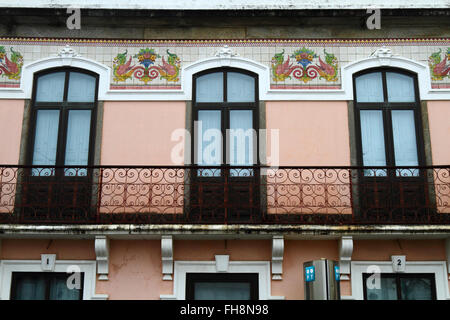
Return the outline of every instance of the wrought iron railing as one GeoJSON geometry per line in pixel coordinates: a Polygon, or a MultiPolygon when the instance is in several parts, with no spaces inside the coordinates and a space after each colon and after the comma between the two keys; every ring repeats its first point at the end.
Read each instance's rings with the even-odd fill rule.
{"type": "Polygon", "coordinates": [[[416,167],[285,167],[271,168],[258,166],[244,167],[150,166],[99,166],[83,167],[15,166],[5,165],[0,167],[0,223],[61,224],[146,223],[256,224],[426,224],[450,224],[450,166],[416,167]]]}

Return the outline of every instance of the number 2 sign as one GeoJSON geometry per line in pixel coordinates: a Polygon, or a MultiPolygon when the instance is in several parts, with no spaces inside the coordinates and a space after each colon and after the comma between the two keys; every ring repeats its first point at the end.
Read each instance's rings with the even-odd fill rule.
{"type": "Polygon", "coordinates": [[[405,271],[406,263],[406,256],[391,256],[393,269],[394,272],[403,272],[405,271]]]}

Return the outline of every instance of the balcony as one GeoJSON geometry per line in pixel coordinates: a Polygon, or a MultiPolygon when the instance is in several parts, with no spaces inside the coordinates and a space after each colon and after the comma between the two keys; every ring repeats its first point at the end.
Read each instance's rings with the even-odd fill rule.
{"type": "Polygon", "coordinates": [[[99,166],[83,167],[15,166],[5,165],[0,167],[0,223],[13,224],[227,224],[320,224],[339,225],[362,224],[450,224],[450,166],[410,167],[285,167],[271,168],[258,166],[246,167],[152,166],[99,166]]]}

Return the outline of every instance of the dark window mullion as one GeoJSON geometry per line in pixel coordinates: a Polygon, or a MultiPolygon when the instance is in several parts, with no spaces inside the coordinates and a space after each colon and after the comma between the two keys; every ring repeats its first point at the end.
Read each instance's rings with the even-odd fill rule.
{"type": "Polygon", "coordinates": [[[402,294],[401,283],[401,276],[397,274],[398,275],[395,275],[396,282],[397,288],[397,296],[398,300],[403,300],[402,294]]]}
{"type": "Polygon", "coordinates": [[[65,78],[64,92],[63,99],[64,102],[67,102],[69,85],[69,81],[70,71],[66,71],[65,78]]]}
{"type": "Polygon", "coordinates": [[[228,102],[228,98],[227,85],[228,73],[227,71],[223,71],[223,102],[226,103],[228,102]]]}
{"type": "MultiPolygon", "coordinates": [[[[386,165],[389,166],[395,166],[395,153],[393,140],[392,119],[391,110],[388,108],[383,108],[383,117],[384,131],[385,139],[386,161],[386,165]]],[[[388,171],[390,171],[388,175],[388,176],[395,177],[395,173],[390,170],[388,171]]]]}
{"type": "MultiPolygon", "coordinates": [[[[230,123],[229,122],[229,110],[225,107],[221,112],[222,122],[221,120],[222,132],[222,165],[227,167],[229,166],[229,162],[227,158],[228,155],[227,150],[227,141],[228,143],[227,131],[229,128],[230,123]]],[[[223,172],[222,175],[226,173],[227,172],[223,172]]]]}
{"type": "Polygon", "coordinates": [[[386,71],[382,71],[382,79],[383,93],[384,101],[385,103],[389,103],[388,98],[388,92],[386,76],[386,71]]]}
{"type": "Polygon", "coordinates": [[[45,289],[45,300],[50,300],[50,292],[51,278],[50,276],[46,276],[48,275],[46,274],[41,275],[44,277],[45,281],[46,288],[45,289]]]}
{"type": "MultiPolygon", "coordinates": [[[[67,132],[68,114],[68,110],[64,106],[61,108],[60,115],[60,123],[58,129],[58,138],[57,149],[56,166],[64,166],[65,157],[66,141],[67,132]]],[[[58,169],[56,173],[57,176],[64,175],[62,171],[64,171],[64,169],[58,169]]]]}

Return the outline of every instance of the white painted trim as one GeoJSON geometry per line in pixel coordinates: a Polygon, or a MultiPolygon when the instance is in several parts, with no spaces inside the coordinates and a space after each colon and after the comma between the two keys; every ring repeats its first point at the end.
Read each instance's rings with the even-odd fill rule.
{"type": "Polygon", "coordinates": [[[172,280],[173,268],[173,239],[171,235],[164,236],[164,234],[161,238],[161,252],[162,268],[163,280],[172,280]]]}
{"type": "MultiPolygon", "coordinates": [[[[405,273],[435,273],[436,289],[436,298],[439,300],[446,300],[450,299],[447,275],[446,261],[406,261],[405,273]]],[[[352,298],[356,300],[363,300],[363,287],[362,274],[367,272],[367,268],[370,266],[377,266],[382,273],[394,273],[392,263],[392,261],[354,261],[351,263],[352,275],[351,280],[352,294],[352,298]]]]}
{"type": "Polygon", "coordinates": [[[350,236],[344,236],[340,238],[339,245],[339,252],[340,276],[340,280],[349,280],[349,276],[351,275],[351,264],[350,266],[353,249],[353,238],[350,236]]]}
{"type": "MultiPolygon", "coordinates": [[[[75,266],[79,268],[80,272],[84,272],[83,300],[106,300],[109,296],[105,294],[96,294],[96,261],[82,260],[56,260],[54,270],[54,272],[67,272],[68,268],[72,266],[75,266]]],[[[10,293],[12,272],[43,272],[41,266],[41,260],[2,260],[0,263],[0,300],[10,300],[10,293]]]]}
{"type": "Polygon", "coordinates": [[[353,100],[353,74],[366,69],[385,66],[408,70],[417,74],[418,77],[420,100],[450,100],[450,89],[432,89],[429,66],[413,60],[397,56],[379,57],[371,57],[350,63],[341,67],[342,84],[341,89],[270,89],[270,67],[249,59],[236,56],[222,57],[215,57],[203,59],[181,68],[180,75],[182,81],[180,90],[127,90],[110,90],[110,68],[93,60],[77,56],[68,58],[60,57],[48,57],[23,66],[20,88],[0,88],[0,99],[31,99],[33,73],[50,68],[69,66],[85,69],[99,74],[99,86],[98,99],[108,101],[187,101],[192,100],[192,76],[197,73],[208,69],[227,66],[246,70],[258,74],[259,82],[259,100],[266,101],[339,101],[353,100]]]}
{"type": "Polygon", "coordinates": [[[104,100],[106,96],[106,92],[109,90],[111,69],[109,67],[93,60],[78,56],[54,56],[52,57],[44,58],[27,64],[23,66],[21,76],[20,88],[0,88],[0,99],[31,99],[34,74],[40,71],[52,68],[65,67],[73,67],[88,70],[98,74],[99,76],[99,81],[98,100],[104,100]]]}
{"type": "Polygon", "coordinates": [[[109,237],[102,235],[95,237],[95,251],[96,255],[97,267],[98,279],[104,281],[108,280],[109,266],[109,237]]]}
{"type": "Polygon", "coordinates": [[[284,245],[284,237],[279,235],[277,235],[272,237],[272,280],[282,280],[283,267],[284,245]]]}
{"type": "Polygon", "coordinates": [[[195,62],[183,68],[181,76],[182,80],[182,90],[184,90],[186,96],[186,100],[192,100],[192,78],[194,74],[209,69],[223,67],[230,67],[242,69],[258,74],[259,88],[259,100],[267,100],[266,94],[270,87],[270,72],[269,67],[258,62],[245,58],[235,56],[233,57],[216,57],[203,59],[195,62]]]}
{"type": "MultiPolygon", "coordinates": [[[[216,265],[216,261],[174,261],[174,278],[173,295],[160,295],[160,300],[185,300],[186,277],[186,273],[217,273],[216,265]]],[[[284,296],[271,296],[270,261],[229,261],[227,273],[258,273],[259,287],[259,300],[283,300],[284,296]]]]}
{"type": "Polygon", "coordinates": [[[346,93],[347,100],[353,100],[353,74],[366,69],[381,67],[387,67],[403,69],[416,73],[418,81],[420,100],[446,100],[450,99],[450,89],[431,89],[431,79],[429,66],[413,60],[398,56],[394,56],[382,57],[371,57],[350,63],[342,68],[342,88],[346,93]]]}

